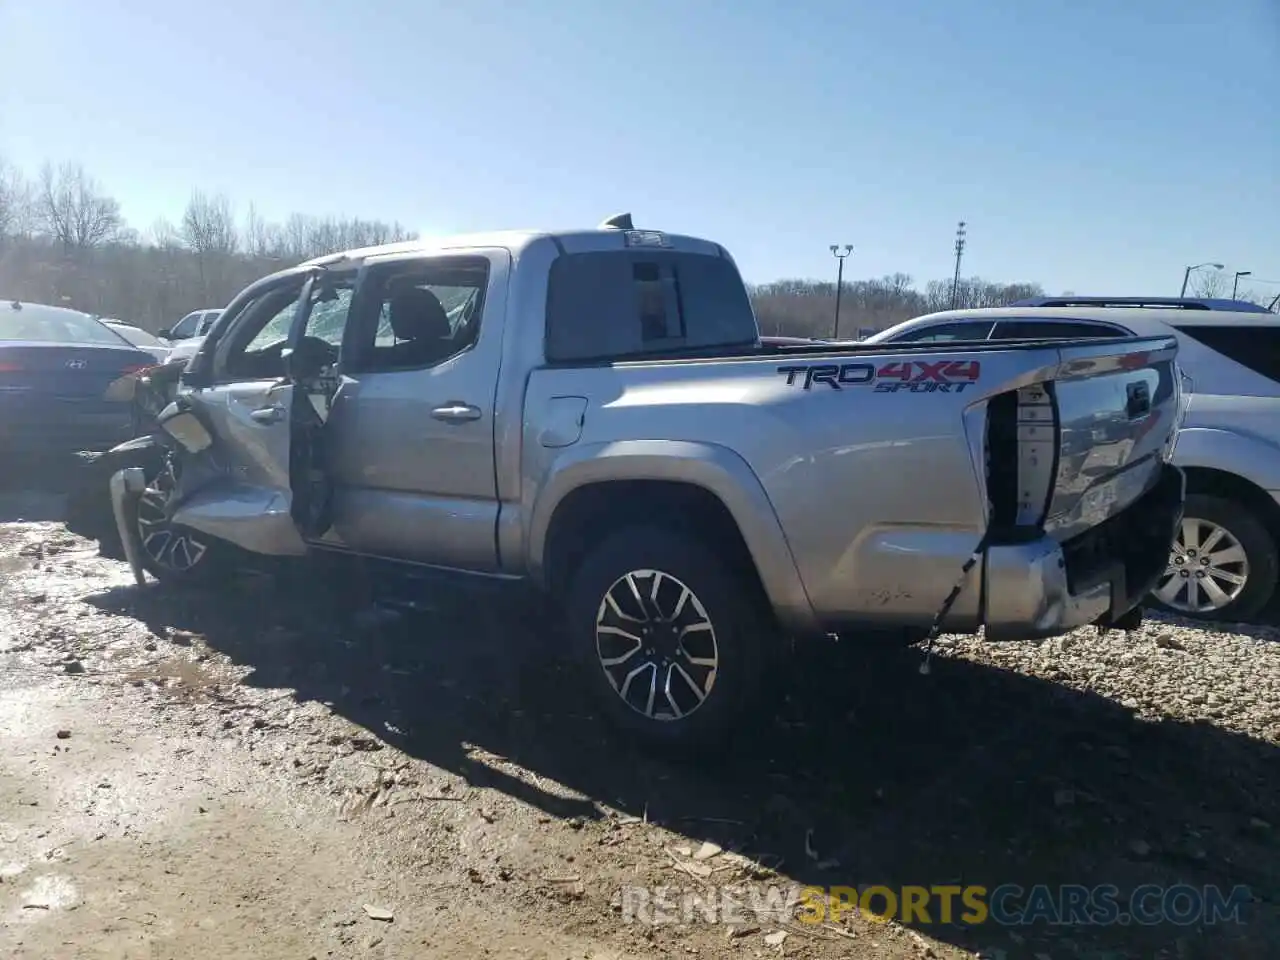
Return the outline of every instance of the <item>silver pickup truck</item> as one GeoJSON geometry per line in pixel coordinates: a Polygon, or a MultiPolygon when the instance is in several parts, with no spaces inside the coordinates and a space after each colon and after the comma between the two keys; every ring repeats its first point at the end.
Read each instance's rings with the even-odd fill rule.
{"type": "Polygon", "coordinates": [[[110,483],[119,531],[139,581],[218,577],[247,552],[285,557],[329,550],[541,589],[562,613],[565,639],[608,716],[644,742],[672,745],[712,743],[737,728],[774,663],[800,643],[861,630],[977,632],[995,640],[1043,637],[1088,624],[1132,629],[1141,619],[1140,601],[1164,570],[1183,498],[1183,475],[1169,463],[1183,405],[1173,337],[880,346],[764,343],[734,259],[716,242],[634,228],[625,214],[589,231],[496,233],[376,247],[323,257],[259,280],[233,300],[183,373],[176,400],[162,414],[163,433],[116,451],[110,483]]]}

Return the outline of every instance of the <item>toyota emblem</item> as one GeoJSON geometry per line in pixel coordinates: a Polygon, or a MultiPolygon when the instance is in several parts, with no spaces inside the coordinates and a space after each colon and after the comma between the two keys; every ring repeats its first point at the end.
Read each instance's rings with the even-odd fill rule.
{"type": "Polygon", "coordinates": [[[74,370],[84,370],[87,366],[87,361],[82,359],[71,359],[66,362],[66,368],[74,370]]]}

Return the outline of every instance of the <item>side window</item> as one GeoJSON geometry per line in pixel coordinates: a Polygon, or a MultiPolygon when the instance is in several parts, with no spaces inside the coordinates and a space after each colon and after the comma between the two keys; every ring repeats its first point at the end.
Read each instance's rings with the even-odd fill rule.
{"type": "Polygon", "coordinates": [[[203,336],[207,334],[222,311],[209,311],[202,315],[197,335],[203,336]]]}
{"type": "Polygon", "coordinates": [[[305,336],[314,337],[324,341],[336,350],[341,347],[353,294],[353,286],[347,282],[323,291],[319,290],[313,291],[312,304],[304,332],[305,336]]]}
{"type": "Polygon", "coordinates": [[[1280,382],[1280,325],[1273,323],[1244,325],[1216,325],[1178,324],[1175,330],[1221,355],[1275,382],[1280,382]]]}
{"type": "Polygon", "coordinates": [[[187,315],[170,329],[173,340],[186,339],[196,335],[195,333],[200,314],[198,312],[187,315]]]}
{"type": "Polygon", "coordinates": [[[1019,319],[1017,320],[1002,320],[997,323],[992,339],[1004,340],[1017,339],[1054,339],[1123,337],[1130,335],[1125,331],[1109,325],[1084,321],[1065,320],[1059,321],[1049,320],[1019,319]]]}
{"type": "Polygon", "coordinates": [[[257,328],[255,333],[241,351],[232,351],[247,354],[258,354],[277,346],[282,348],[287,340],[291,325],[297,309],[297,296],[301,291],[293,291],[294,296],[289,297],[264,295],[264,302],[259,309],[259,303],[253,304],[246,312],[247,318],[244,322],[257,328]],[[252,317],[247,316],[250,312],[254,312],[252,317]],[[260,326],[254,321],[261,321],[260,326]]]}
{"type": "Polygon", "coordinates": [[[889,342],[936,342],[986,340],[993,324],[989,321],[968,321],[943,324],[910,331],[900,336],[891,338],[889,342]]]}
{"type": "Polygon", "coordinates": [[[471,348],[478,340],[489,271],[488,259],[472,257],[443,257],[371,267],[361,294],[357,329],[352,347],[353,356],[344,360],[344,366],[351,371],[374,372],[421,369],[437,365],[471,348]]]}
{"type": "MultiPolygon", "coordinates": [[[[305,281],[304,277],[295,277],[292,281],[265,292],[245,307],[219,345],[214,363],[215,379],[221,381],[268,379],[285,375],[282,352],[287,344],[305,281]]],[[[354,272],[330,277],[327,283],[314,285],[311,292],[311,306],[304,335],[321,340],[327,346],[333,362],[337,361],[345,331],[355,278],[354,272]]]]}
{"type": "Polygon", "coordinates": [[[606,361],[669,351],[755,344],[758,327],[742,279],[729,259],[705,254],[687,254],[664,251],[605,252],[565,255],[555,260],[550,273],[546,314],[545,353],[550,362],[606,361]]]}

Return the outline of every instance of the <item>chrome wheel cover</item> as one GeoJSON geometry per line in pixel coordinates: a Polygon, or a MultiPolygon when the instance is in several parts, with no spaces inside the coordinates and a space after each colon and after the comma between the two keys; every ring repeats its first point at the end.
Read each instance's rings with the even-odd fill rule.
{"type": "Polygon", "coordinates": [[[140,541],[144,551],[154,564],[177,573],[186,573],[198,564],[207,552],[207,544],[195,536],[192,531],[172,526],[168,518],[167,505],[176,487],[176,476],[171,463],[166,463],[164,469],[148,485],[138,502],[137,523],[140,541]]]}
{"type": "Polygon", "coordinates": [[[638,568],[617,579],[605,593],[599,605],[596,621],[596,647],[599,663],[614,691],[630,708],[650,720],[666,722],[687,718],[705,703],[716,681],[719,664],[717,634],[704,606],[694,592],[678,578],[662,571],[638,568]]]}
{"type": "Polygon", "coordinates": [[[1248,582],[1249,564],[1245,550],[1236,537],[1227,529],[1211,521],[1189,517],[1183,519],[1172,548],[1167,569],[1153,594],[1167,607],[1190,614],[1204,614],[1222,609],[1239,597],[1248,582]]]}

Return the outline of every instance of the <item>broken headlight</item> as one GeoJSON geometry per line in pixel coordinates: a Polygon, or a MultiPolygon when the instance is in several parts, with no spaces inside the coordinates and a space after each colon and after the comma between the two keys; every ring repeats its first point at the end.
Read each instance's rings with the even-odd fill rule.
{"type": "Polygon", "coordinates": [[[177,400],[168,404],[158,415],[157,420],[161,428],[180,443],[190,453],[200,453],[209,447],[213,441],[212,435],[194,412],[177,400]]]}

